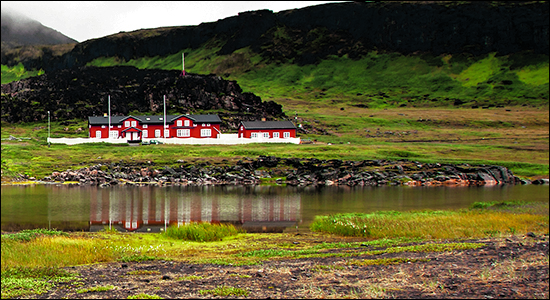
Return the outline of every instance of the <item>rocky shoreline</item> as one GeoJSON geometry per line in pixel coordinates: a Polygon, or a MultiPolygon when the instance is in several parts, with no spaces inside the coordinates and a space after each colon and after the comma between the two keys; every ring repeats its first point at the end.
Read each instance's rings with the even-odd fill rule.
{"type": "Polygon", "coordinates": [[[283,184],[295,186],[322,185],[371,186],[396,186],[400,185],[419,186],[459,185],[468,186],[507,184],[548,184],[548,179],[529,180],[517,177],[509,170],[502,166],[490,165],[472,166],[467,164],[423,163],[402,159],[394,161],[388,160],[375,160],[347,161],[335,159],[331,160],[321,160],[313,158],[282,158],[270,156],[260,156],[256,158],[245,158],[232,165],[227,160],[221,161],[227,165],[220,166],[204,163],[190,164],[178,159],[179,167],[159,166],[149,161],[143,164],[125,163],[98,164],[76,170],[57,171],[41,179],[22,175],[16,180],[23,181],[33,181],[41,183],[61,183],[77,185],[107,187],[117,185],[156,185],[160,186],[171,185],[175,186],[188,185],[238,185],[283,184]]]}

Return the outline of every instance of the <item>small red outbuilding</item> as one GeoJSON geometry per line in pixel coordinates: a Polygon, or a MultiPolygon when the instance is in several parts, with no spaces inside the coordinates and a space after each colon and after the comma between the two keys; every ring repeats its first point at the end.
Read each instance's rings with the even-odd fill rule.
{"type": "Polygon", "coordinates": [[[297,127],[290,121],[242,121],[239,126],[238,133],[238,138],[254,138],[275,139],[296,138],[296,133],[297,127]]]}

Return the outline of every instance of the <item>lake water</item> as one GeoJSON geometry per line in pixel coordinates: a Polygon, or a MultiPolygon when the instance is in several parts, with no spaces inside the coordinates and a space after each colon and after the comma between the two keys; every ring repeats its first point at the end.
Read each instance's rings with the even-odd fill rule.
{"type": "Polygon", "coordinates": [[[66,231],[96,231],[110,226],[122,231],[160,232],[172,224],[181,224],[198,221],[231,223],[242,227],[250,232],[273,232],[287,230],[306,230],[316,215],[356,212],[363,213],[385,210],[407,211],[428,209],[437,210],[466,208],[475,202],[523,200],[521,201],[549,201],[549,185],[507,185],[468,187],[346,187],[329,186],[315,187],[264,186],[201,186],[155,187],[120,186],[105,188],[58,185],[26,185],[22,186],[1,186],[1,230],[7,231],[36,228],[54,228],[66,231]]]}

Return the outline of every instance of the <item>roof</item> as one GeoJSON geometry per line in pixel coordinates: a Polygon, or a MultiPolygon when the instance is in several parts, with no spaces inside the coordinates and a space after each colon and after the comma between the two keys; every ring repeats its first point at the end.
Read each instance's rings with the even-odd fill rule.
{"type": "MultiPolygon", "coordinates": [[[[164,116],[160,115],[152,116],[133,116],[111,116],[111,125],[122,124],[126,119],[131,118],[135,119],[142,124],[164,124],[164,116]]],[[[190,119],[198,123],[221,123],[221,120],[218,115],[187,115],[184,114],[180,115],[166,115],[166,123],[173,123],[177,119],[181,117],[185,117],[190,119]]],[[[87,118],[90,125],[109,125],[109,119],[107,116],[93,117],[91,116],[87,118]]]]}
{"type": "Polygon", "coordinates": [[[296,126],[290,121],[242,121],[241,123],[244,127],[244,128],[248,130],[261,129],[296,129],[296,126]]]}

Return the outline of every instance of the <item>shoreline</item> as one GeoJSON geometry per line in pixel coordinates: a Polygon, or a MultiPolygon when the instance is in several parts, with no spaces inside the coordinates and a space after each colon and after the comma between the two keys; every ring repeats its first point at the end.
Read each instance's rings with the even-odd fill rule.
{"type": "Polygon", "coordinates": [[[219,166],[205,163],[191,164],[178,160],[179,166],[159,166],[149,161],[145,163],[122,163],[99,164],[74,170],[70,169],[61,172],[55,171],[42,179],[20,174],[17,178],[2,178],[2,185],[62,184],[67,185],[108,187],[118,185],[142,186],[147,185],[170,186],[239,185],[258,185],[269,184],[299,186],[337,186],[341,185],[352,186],[471,186],[513,184],[549,184],[549,180],[543,176],[532,180],[516,176],[508,169],[502,166],[494,165],[473,166],[468,164],[424,163],[402,159],[394,161],[382,159],[378,160],[346,161],[334,159],[330,160],[287,158],[282,158],[271,156],[260,156],[256,158],[246,158],[235,163],[219,166]]]}

